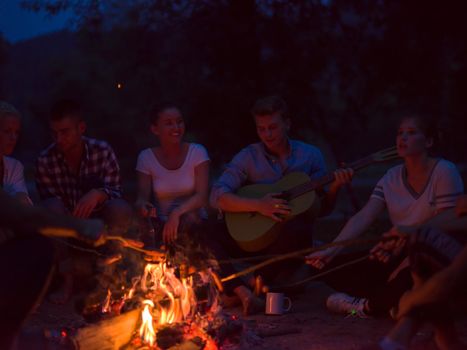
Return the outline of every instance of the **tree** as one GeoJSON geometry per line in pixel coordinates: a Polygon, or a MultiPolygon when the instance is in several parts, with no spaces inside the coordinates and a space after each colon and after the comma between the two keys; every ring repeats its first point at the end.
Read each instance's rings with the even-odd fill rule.
{"type": "Polygon", "coordinates": [[[0,99],[2,99],[4,94],[3,89],[4,91],[4,87],[2,83],[3,83],[5,79],[1,78],[2,77],[3,77],[5,73],[4,71],[4,67],[8,61],[8,44],[4,38],[3,37],[2,33],[0,32],[0,99]]]}
{"type": "Polygon", "coordinates": [[[462,12],[457,1],[449,1],[444,5],[397,0],[375,1],[347,0],[321,1],[275,0],[171,1],[143,0],[130,2],[121,0],[103,1],[30,0],[25,3],[33,10],[46,10],[52,14],[65,9],[75,9],[79,51],[63,60],[55,69],[56,84],[50,99],[69,93],[81,96],[89,110],[89,115],[98,116],[92,125],[95,132],[118,146],[123,156],[133,159],[138,150],[151,142],[147,129],[146,113],[154,101],[172,101],[181,106],[191,123],[189,130],[193,137],[206,144],[216,165],[229,160],[233,153],[256,138],[248,110],[257,97],[273,93],[281,95],[289,102],[294,116],[293,124],[298,136],[323,147],[338,160],[347,160],[393,142],[393,135],[386,130],[394,128],[402,107],[424,108],[443,116],[446,121],[458,129],[453,129],[457,146],[466,144],[459,128],[465,109],[461,92],[466,83],[465,46],[462,37],[462,12]],[[128,134],[139,135],[130,146],[125,141],[128,134]],[[363,146],[355,140],[365,140],[363,146]]]}

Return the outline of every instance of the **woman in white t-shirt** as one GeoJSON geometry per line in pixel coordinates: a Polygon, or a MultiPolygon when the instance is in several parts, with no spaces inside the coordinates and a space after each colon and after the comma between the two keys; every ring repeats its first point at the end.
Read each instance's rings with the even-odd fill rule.
{"type": "Polygon", "coordinates": [[[155,111],[152,115],[150,129],[159,141],[159,146],[142,150],[139,155],[136,168],[138,176],[138,193],[137,206],[141,214],[147,218],[153,205],[150,201],[151,193],[154,194],[156,213],[157,217],[164,223],[162,234],[163,241],[167,243],[177,240],[182,216],[189,216],[195,220],[206,217],[206,212],[204,208],[207,203],[208,194],[209,158],[206,149],[200,144],[184,142],[183,137],[185,133],[185,123],[182,115],[178,108],[169,105],[155,111]]]}
{"type": "MultiPolygon", "coordinates": [[[[383,211],[387,209],[393,227],[406,226],[417,226],[428,220],[441,211],[455,207],[455,201],[463,194],[463,183],[459,173],[454,164],[446,160],[430,156],[429,152],[435,142],[437,131],[434,124],[421,117],[409,114],[402,119],[398,129],[396,142],[399,155],[403,158],[404,163],[391,168],[379,181],[366,205],[348,221],[334,241],[340,241],[354,238],[364,233],[383,211]]],[[[406,269],[406,274],[400,284],[392,290],[384,285],[379,290],[385,290],[384,295],[378,292],[373,293],[375,298],[367,295],[363,298],[357,298],[341,293],[336,293],[328,298],[327,305],[332,311],[345,313],[349,312],[363,317],[369,314],[378,314],[385,313],[390,306],[400,297],[394,290],[398,288],[402,291],[407,282],[411,283],[410,274],[406,269]]],[[[349,269],[346,273],[349,279],[346,290],[359,289],[365,283],[357,281],[367,273],[375,278],[368,276],[369,284],[373,283],[376,291],[379,283],[388,281],[389,275],[393,278],[395,274],[380,261],[369,262],[368,260],[349,269]]],[[[308,264],[318,269],[322,269],[331,262],[342,248],[332,248],[306,256],[308,264]]],[[[381,261],[389,260],[384,256],[380,256],[381,261]]],[[[347,278],[342,275],[342,280],[347,278]]]]}
{"type": "Polygon", "coordinates": [[[4,191],[14,198],[16,198],[25,204],[31,204],[28,194],[24,179],[23,170],[23,165],[17,160],[8,156],[14,151],[19,134],[21,125],[21,120],[19,112],[11,105],[0,100],[0,184],[4,191]]]}

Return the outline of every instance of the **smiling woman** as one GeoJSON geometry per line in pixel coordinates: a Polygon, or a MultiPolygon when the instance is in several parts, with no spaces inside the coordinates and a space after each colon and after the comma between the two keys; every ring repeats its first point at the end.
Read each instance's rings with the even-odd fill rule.
{"type": "Polygon", "coordinates": [[[156,108],[150,115],[150,130],[157,137],[160,146],[145,149],[139,154],[136,168],[138,175],[138,195],[137,206],[141,215],[147,218],[153,205],[150,201],[151,193],[154,194],[157,217],[163,224],[162,237],[165,243],[169,243],[176,240],[181,229],[180,223],[182,218],[192,223],[208,217],[204,208],[207,203],[208,191],[209,158],[206,149],[200,144],[183,142],[183,137],[185,133],[185,122],[179,109],[172,105],[167,105],[161,108],[156,108]]]}

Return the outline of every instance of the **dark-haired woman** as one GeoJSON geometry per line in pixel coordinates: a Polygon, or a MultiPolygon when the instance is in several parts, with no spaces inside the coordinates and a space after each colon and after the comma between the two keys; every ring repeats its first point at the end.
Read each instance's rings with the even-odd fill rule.
{"type": "MultiPolygon", "coordinates": [[[[366,205],[348,221],[334,241],[340,241],[354,238],[364,233],[386,208],[393,227],[406,226],[417,226],[444,210],[455,207],[456,200],[463,192],[462,180],[454,164],[446,160],[429,156],[436,139],[437,130],[434,124],[421,117],[409,114],[400,121],[396,142],[399,155],[403,158],[404,162],[388,170],[378,183],[366,205]]],[[[328,308],[333,311],[343,313],[351,313],[363,317],[370,315],[383,315],[396,305],[402,293],[411,287],[410,270],[400,263],[405,259],[403,255],[390,259],[380,249],[378,259],[363,262],[331,275],[324,280],[337,290],[352,294],[356,297],[341,293],[332,294],[327,301],[328,308]]],[[[330,268],[343,262],[349,257],[336,256],[342,249],[333,248],[307,256],[307,263],[318,269],[330,268]]]]}
{"type": "Polygon", "coordinates": [[[159,146],[142,150],[138,157],[136,169],[138,174],[138,192],[137,207],[143,216],[149,215],[149,210],[153,205],[150,201],[152,192],[154,195],[157,217],[164,223],[162,237],[166,244],[175,241],[178,236],[182,216],[189,216],[195,221],[206,216],[205,206],[207,202],[208,194],[209,158],[206,150],[202,145],[183,141],[185,130],[185,122],[179,109],[174,106],[166,106],[154,112],[151,118],[150,130],[158,138],[159,146]]]}

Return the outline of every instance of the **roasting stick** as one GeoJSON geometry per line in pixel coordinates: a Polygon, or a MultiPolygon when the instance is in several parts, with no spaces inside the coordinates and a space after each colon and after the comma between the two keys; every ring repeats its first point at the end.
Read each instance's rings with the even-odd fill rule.
{"type": "Polygon", "coordinates": [[[317,247],[312,247],[277,256],[269,259],[258,264],[245,269],[239,272],[230,275],[221,279],[221,282],[225,282],[248,274],[273,263],[311,253],[317,251],[325,250],[325,249],[333,247],[344,247],[356,245],[360,245],[371,244],[376,243],[382,241],[386,241],[396,239],[395,237],[384,237],[382,238],[360,239],[352,239],[334,242],[317,247]]]}
{"type": "Polygon", "coordinates": [[[160,260],[164,258],[165,258],[165,253],[161,252],[157,250],[147,250],[140,247],[145,245],[142,242],[133,240],[129,240],[119,236],[105,236],[105,240],[113,240],[121,242],[124,247],[143,253],[152,257],[160,260]],[[141,244],[141,246],[137,245],[141,244]]]}
{"type": "MultiPolygon", "coordinates": [[[[164,258],[165,254],[159,251],[154,250],[150,250],[144,249],[140,247],[141,242],[133,240],[126,239],[122,237],[118,236],[107,235],[103,235],[102,238],[97,239],[97,243],[102,243],[110,240],[119,241],[124,247],[140,252],[149,256],[154,259],[158,259],[160,260],[164,258]]],[[[39,232],[43,235],[51,237],[66,238],[79,238],[78,233],[74,230],[65,228],[57,227],[46,227],[39,230],[39,232]]]]}
{"type": "Polygon", "coordinates": [[[370,257],[370,254],[368,254],[364,256],[350,261],[334,267],[302,280],[288,284],[279,286],[271,286],[273,289],[290,288],[298,286],[305,283],[313,281],[326,275],[342,269],[349,266],[359,263],[366,260],[366,259],[370,257]]]}

